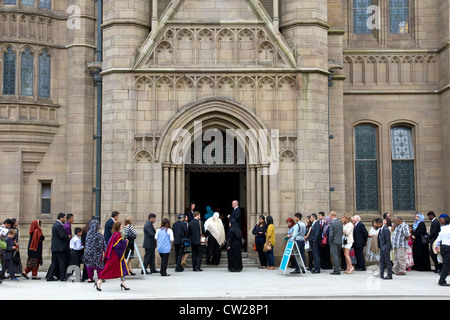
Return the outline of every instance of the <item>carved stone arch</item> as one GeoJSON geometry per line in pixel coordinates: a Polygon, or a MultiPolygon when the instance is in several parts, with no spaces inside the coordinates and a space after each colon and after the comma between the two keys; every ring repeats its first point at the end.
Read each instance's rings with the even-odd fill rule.
{"type": "Polygon", "coordinates": [[[273,92],[276,87],[276,85],[275,81],[272,77],[268,76],[264,76],[258,80],[258,89],[264,89],[273,92]]]}
{"type": "Polygon", "coordinates": [[[169,30],[168,28],[164,34],[163,39],[165,41],[167,41],[173,44],[174,42],[174,40],[175,34],[173,29],[169,28],[169,30]]]}
{"type": "Polygon", "coordinates": [[[365,60],[362,56],[358,56],[354,58],[353,67],[353,75],[354,85],[358,85],[364,84],[365,80],[365,60]]]}
{"type": "Polygon", "coordinates": [[[389,83],[392,84],[396,84],[400,83],[401,79],[401,60],[399,56],[392,56],[389,60],[389,83]]]}
{"type": "Polygon", "coordinates": [[[182,107],[187,104],[191,103],[196,100],[195,99],[194,80],[187,76],[183,76],[176,80],[175,89],[175,97],[177,105],[177,109],[181,108],[182,107]]]}
{"type": "Polygon", "coordinates": [[[228,76],[224,76],[220,78],[219,78],[217,82],[217,94],[215,94],[219,97],[224,97],[229,98],[235,101],[236,84],[233,78],[232,78],[228,76]]]}
{"type": "Polygon", "coordinates": [[[414,63],[413,57],[409,56],[405,56],[401,58],[401,82],[402,84],[409,83],[413,82],[413,61],[414,63]]]}
{"type": "Polygon", "coordinates": [[[422,84],[427,81],[426,62],[426,60],[424,56],[420,55],[415,57],[414,56],[413,71],[413,81],[418,84],[422,84]]]}
{"type": "Polygon", "coordinates": [[[19,46],[18,51],[20,55],[24,53],[27,48],[30,49],[30,53],[34,56],[36,51],[36,47],[29,44],[24,44],[19,46]]]}
{"type": "Polygon", "coordinates": [[[153,82],[151,78],[147,76],[139,76],[135,81],[135,82],[134,86],[135,90],[145,90],[148,88],[154,87],[153,86],[153,82]]]}
{"type": "Polygon", "coordinates": [[[256,52],[255,43],[255,35],[253,31],[247,28],[240,30],[237,36],[237,63],[242,64],[255,64],[255,56],[256,52]]]}
{"type": "Polygon", "coordinates": [[[205,76],[198,78],[196,85],[197,92],[197,96],[196,98],[197,100],[208,97],[213,97],[215,94],[214,90],[215,88],[215,83],[214,81],[211,77],[205,76]]]}
{"type": "Polygon", "coordinates": [[[437,75],[438,74],[437,69],[436,57],[435,55],[431,55],[427,57],[426,62],[426,66],[427,78],[428,82],[438,82],[437,75]]]}
{"type": "Polygon", "coordinates": [[[142,149],[138,151],[134,154],[134,159],[137,161],[145,161],[152,162],[153,160],[153,153],[146,149],[142,149]]]}
{"type": "Polygon", "coordinates": [[[351,56],[345,56],[344,61],[344,69],[343,67],[344,74],[352,86],[354,84],[353,81],[353,60],[351,56]]]}
{"type": "Polygon", "coordinates": [[[197,51],[197,64],[205,64],[210,65],[215,59],[215,37],[214,32],[206,28],[202,28],[197,34],[197,47],[196,45],[197,51]]]}
{"type": "Polygon", "coordinates": [[[154,57],[154,64],[158,65],[173,64],[175,63],[175,57],[173,44],[168,41],[161,41],[155,49],[153,57],[154,57]]]}
{"type": "Polygon", "coordinates": [[[173,86],[174,84],[172,79],[166,76],[162,76],[157,79],[156,80],[155,84],[157,89],[164,88],[173,88],[173,86]]]}
{"type": "Polygon", "coordinates": [[[297,162],[297,153],[293,150],[291,148],[288,148],[284,149],[280,152],[279,157],[281,163],[293,163],[297,162]]]}
{"type": "Polygon", "coordinates": [[[234,64],[236,59],[235,54],[235,45],[236,45],[234,32],[230,29],[226,28],[219,31],[217,35],[217,51],[218,49],[217,58],[217,64],[234,64]]]}
{"type": "Polygon", "coordinates": [[[264,29],[259,29],[257,32],[257,39],[259,45],[261,43],[268,40],[268,38],[267,34],[264,29]]]}
{"type": "Polygon", "coordinates": [[[386,83],[386,85],[389,81],[389,59],[385,56],[379,56],[377,59],[377,84],[382,84],[386,83]]]}
{"type": "Polygon", "coordinates": [[[184,28],[179,30],[176,34],[176,41],[175,45],[176,53],[176,62],[180,64],[186,63],[187,64],[194,64],[194,59],[195,53],[194,55],[195,45],[195,37],[193,32],[186,28],[184,28]]]}
{"type": "Polygon", "coordinates": [[[257,56],[257,61],[258,65],[266,65],[275,66],[277,63],[277,54],[276,50],[274,46],[271,42],[267,41],[264,41],[258,45],[257,56]]]}
{"type": "Polygon", "coordinates": [[[255,98],[256,100],[255,91],[256,85],[255,80],[250,77],[246,76],[244,76],[238,80],[238,86],[237,84],[238,94],[237,101],[253,109],[255,108],[255,98]]]}

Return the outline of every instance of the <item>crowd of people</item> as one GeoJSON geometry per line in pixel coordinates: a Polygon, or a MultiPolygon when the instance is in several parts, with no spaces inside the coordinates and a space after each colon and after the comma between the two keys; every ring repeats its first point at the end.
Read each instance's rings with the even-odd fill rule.
{"type": "MultiPolygon", "coordinates": [[[[433,211],[426,214],[431,223],[428,233],[424,215],[417,213],[413,224],[408,226],[399,215],[393,218],[387,213],[381,218],[375,218],[369,231],[358,215],[350,216],[343,213],[339,218],[333,210],[327,215],[322,212],[307,215],[305,224],[301,213],[296,213],[293,218],[287,218],[288,232],[284,239],[288,241],[295,241],[304,264],[311,273],[319,273],[324,269],[332,269],[331,275],[350,274],[356,271],[365,271],[367,262],[379,265],[379,276],[383,279],[392,279],[393,274],[401,276],[412,270],[431,271],[431,260],[434,264],[434,272],[440,274],[438,285],[447,286],[446,278],[450,270],[450,218],[444,213],[437,218],[433,211]]],[[[219,265],[222,250],[226,250],[229,272],[239,272],[243,269],[241,248],[245,242],[242,236],[241,212],[237,200],[232,203],[233,211],[226,217],[229,222],[226,229],[220,213],[207,210],[208,216],[202,218],[192,202],[186,213],[178,214],[178,220],[172,225],[166,217],[162,219],[160,228],[155,229],[156,215],[150,213],[143,229],[143,247],[145,251],[141,273],[158,273],[162,276],[170,276],[167,270],[172,244],[175,251],[175,272],[183,272],[187,264],[187,256],[192,255],[192,271],[202,272],[203,254],[209,264],[219,265]],[[161,260],[159,272],[155,264],[155,250],[159,253],[161,260]]],[[[59,213],[52,227],[51,249],[52,259],[45,278],[49,281],[66,281],[83,265],[81,281],[93,283],[96,290],[101,291],[102,283],[107,279],[121,278],[120,289],[130,290],[125,281],[126,276],[135,275],[131,262],[135,255],[135,241],[138,235],[131,216],[127,216],[122,225],[119,212],[114,211],[104,225],[104,234],[99,233],[101,228],[99,221],[93,219],[82,228],[77,227],[72,230],[74,219],[72,214],[59,213]],[[97,272],[97,280],[93,279],[97,272]]],[[[17,281],[19,275],[27,279],[39,280],[38,271],[43,262],[42,255],[44,238],[40,220],[32,221],[29,228],[28,255],[24,270],[19,251],[19,232],[16,219],[6,219],[0,227],[0,255],[1,261],[0,284],[8,272],[11,281],[17,281]]],[[[276,244],[273,216],[261,216],[251,232],[255,237],[253,248],[258,254],[261,269],[275,270],[274,248],[276,244]]],[[[291,257],[292,274],[307,272],[291,257]]]]}
{"type": "MultiPolygon", "coordinates": [[[[304,265],[308,264],[307,270],[302,270],[293,256],[291,256],[292,275],[309,270],[312,273],[320,273],[322,269],[332,269],[331,275],[340,275],[342,271],[349,275],[356,271],[366,271],[366,263],[371,263],[379,266],[379,276],[383,279],[388,280],[393,279],[392,274],[401,276],[412,270],[421,271],[431,271],[431,260],[434,264],[434,272],[440,274],[438,285],[447,286],[446,278],[450,270],[449,260],[450,242],[450,218],[445,214],[440,215],[438,219],[433,211],[428,212],[427,217],[431,221],[430,232],[427,232],[424,215],[420,213],[415,214],[414,224],[408,226],[399,215],[391,219],[390,213],[385,213],[382,218],[373,219],[371,228],[369,232],[358,215],[351,216],[344,213],[338,218],[336,212],[332,211],[326,216],[324,212],[314,213],[306,217],[306,224],[302,220],[302,213],[296,213],[293,218],[287,218],[288,232],[285,241],[295,241],[304,265]],[[308,261],[305,257],[308,252],[308,261]]],[[[254,250],[258,252],[260,264],[260,268],[273,269],[269,259],[271,255],[266,248],[266,244],[271,243],[272,251],[276,241],[269,240],[268,231],[273,224],[269,217],[260,216],[259,221],[254,227],[252,232],[255,236],[255,243],[254,250]]]]}

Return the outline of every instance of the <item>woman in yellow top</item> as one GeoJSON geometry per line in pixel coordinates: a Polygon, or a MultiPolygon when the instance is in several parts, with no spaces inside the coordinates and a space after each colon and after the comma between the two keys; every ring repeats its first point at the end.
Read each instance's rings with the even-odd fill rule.
{"type": "Polygon", "coordinates": [[[274,249],[275,243],[275,230],[273,222],[273,218],[269,215],[266,220],[268,225],[266,233],[266,241],[270,242],[272,246],[271,250],[267,252],[265,252],[267,262],[267,266],[266,269],[273,270],[275,269],[274,254],[273,247],[274,249]]]}

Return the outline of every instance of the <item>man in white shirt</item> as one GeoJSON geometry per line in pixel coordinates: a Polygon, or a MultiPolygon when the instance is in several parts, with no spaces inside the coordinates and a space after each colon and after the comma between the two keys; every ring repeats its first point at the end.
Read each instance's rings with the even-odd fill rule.
{"type": "Polygon", "coordinates": [[[450,286],[450,284],[446,284],[446,279],[448,275],[450,268],[450,217],[445,217],[445,225],[441,227],[441,230],[436,241],[435,253],[439,253],[439,249],[442,256],[443,260],[442,268],[440,278],[438,284],[442,286],[450,286]]]}

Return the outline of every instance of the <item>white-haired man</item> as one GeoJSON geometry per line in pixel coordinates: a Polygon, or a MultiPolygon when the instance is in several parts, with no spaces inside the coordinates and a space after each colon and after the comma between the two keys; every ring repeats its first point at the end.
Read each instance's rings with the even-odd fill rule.
{"type": "Polygon", "coordinates": [[[368,234],[367,230],[365,226],[361,221],[360,216],[354,214],[352,221],[354,225],[353,236],[354,240],[353,247],[355,255],[357,262],[355,268],[356,271],[365,271],[366,269],[365,265],[364,252],[364,247],[366,246],[368,238],[368,234]]]}

